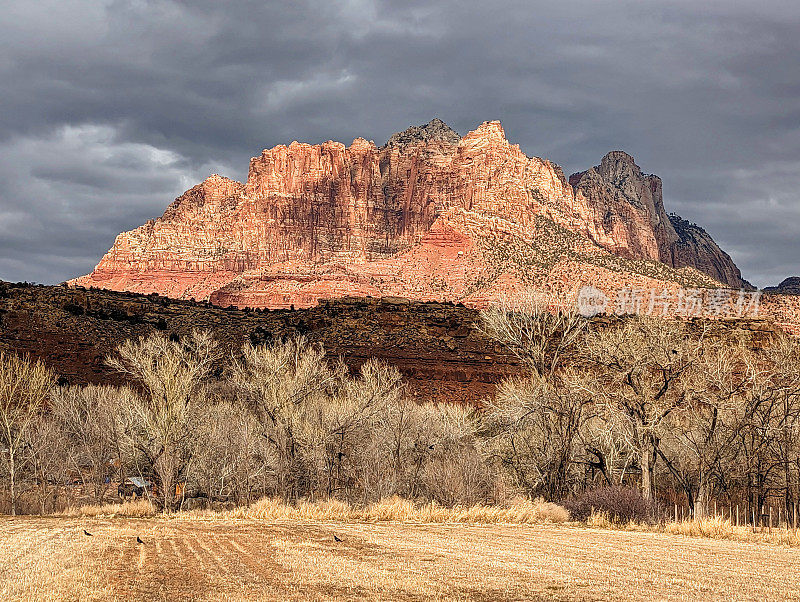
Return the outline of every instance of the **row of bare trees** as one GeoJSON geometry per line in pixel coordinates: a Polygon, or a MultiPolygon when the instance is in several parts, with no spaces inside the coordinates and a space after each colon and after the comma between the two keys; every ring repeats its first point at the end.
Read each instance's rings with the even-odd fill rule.
{"type": "Polygon", "coordinates": [[[496,307],[483,313],[485,331],[512,349],[528,368],[526,376],[505,381],[482,419],[481,434],[487,451],[520,488],[554,499],[563,499],[588,486],[634,484],[641,488],[643,498],[687,502],[697,516],[706,512],[712,499],[747,504],[759,514],[768,498],[780,497],[789,511],[800,496],[800,346],[796,340],[776,334],[760,349],[745,332],[682,321],[640,316],[613,321],[589,323],[578,315],[550,310],[540,297],[522,297],[514,305],[496,307]]]}
{"type": "Polygon", "coordinates": [[[237,358],[225,363],[209,334],[196,332],[179,340],[160,334],[122,344],[107,362],[130,377],[131,387],[93,386],[55,388],[53,376],[41,365],[10,355],[0,356],[2,445],[8,511],[17,513],[21,492],[25,493],[27,511],[45,512],[76,501],[77,496],[99,503],[116,494],[117,483],[131,476],[153,484],[152,499],[161,509],[173,510],[193,500],[245,504],[265,495],[291,500],[335,497],[364,503],[396,494],[412,498],[434,499],[445,504],[470,503],[488,499],[494,482],[478,453],[472,433],[474,410],[463,406],[420,404],[409,399],[398,370],[376,361],[367,361],[357,374],[351,374],[341,361],[328,361],[322,349],[298,337],[267,347],[246,345],[237,358]]]}
{"type": "Polygon", "coordinates": [[[523,375],[506,380],[481,409],[456,405],[420,403],[410,399],[397,369],[368,360],[356,374],[301,337],[265,346],[246,345],[236,357],[225,360],[211,335],[199,331],[178,339],[160,333],[122,344],[107,362],[130,379],[131,386],[55,387],[55,377],[40,363],[0,352],[0,501],[8,511],[50,511],[83,497],[100,503],[115,495],[118,483],[131,476],[153,483],[153,501],[168,511],[196,502],[244,504],[266,495],[292,500],[335,497],[362,504],[394,494],[448,504],[501,501],[501,496],[520,493],[561,502],[591,487],[634,485],[646,500],[685,501],[701,515],[712,500],[748,504],[759,513],[768,499],[781,498],[789,510],[800,497],[800,348],[795,340],[777,335],[759,349],[743,334],[712,332],[700,324],[641,317],[591,323],[576,315],[551,309],[534,296],[482,312],[484,332],[511,349],[527,368],[523,375]]]}

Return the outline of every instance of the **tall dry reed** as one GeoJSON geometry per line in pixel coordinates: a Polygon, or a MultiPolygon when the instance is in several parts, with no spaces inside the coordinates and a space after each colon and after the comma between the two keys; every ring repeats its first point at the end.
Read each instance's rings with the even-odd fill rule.
{"type": "Polygon", "coordinates": [[[296,505],[290,505],[273,498],[263,498],[249,506],[221,512],[201,511],[184,512],[175,516],[191,518],[239,518],[265,520],[302,520],[325,521],[443,523],[513,523],[517,524],[562,523],[569,520],[569,513],[559,505],[539,500],[518,499],[503,505],[480,505],[445,507],[434,502],[420,503],[394,496],[360,508],[335,499],[316,502],[302,502],[296,505]]]}

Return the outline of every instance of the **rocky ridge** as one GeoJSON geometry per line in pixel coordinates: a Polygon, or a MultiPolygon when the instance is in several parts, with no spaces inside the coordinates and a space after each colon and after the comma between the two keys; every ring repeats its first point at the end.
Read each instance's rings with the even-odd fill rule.
{"type": "Polygon", "coordinates": [[[767,287],[763,289],[765,292],[789,295],[800,295],[800,277],[795,276],[793,277],[789,277],[784,280],[778,285],[774,287],[767,287]]]}
{"type": "Polygon", "coordinates": [[[746,285],[735,265],[703,230],[665,214],[658,177],[643,174],[630,155],[617,151],[607,154],[598,166],[567,179],[559,166],[544,159],[526,156],[519,147],[508,142],[500,122],[490,121],[461,137],[439,120],[393,135],[383,148],[359,137],[349,147],[337,142],[279,145],[251,159],[247,181],[243,184],[214,174],[176,199],[161,217],[120,235],[92,273],[69,284],[203,300],[224,306],[281,308],[314,306],[319,299],[353,296],[400,296],[423,301],[456,301],[477,307],[523,287],[538,287],[567,300],[582,283],[591,283],[612,294],[621,287],[649,289],[746,285]]]}
{"type": "Polygon", "coordinates": [[[742,277],[741,273],[732,260],[701,227],[691,223],[674,214],[668,215],[665,210],[662,195],[662,181],[658,176],[643,173],[632,157],[623,151],[612,151],[605,156],[599,165],[585,172],[573,174],[569,182],[575,187],[576,197],[584,199],[591,212],[588,234],[592,240],[614,253],[633,259],[652,259],[675,268],[692,267],[731,287],[753,289],[742,277]]]}
{"type": "MultiPolygon", "coordinates": [[[[508,375],[523,374],[523,368],[509,350],[484,336],[478,311],[460,304],[432,302],[420,303],[398,298],[348,298],[324,300],[310,309],[244,310],[152,295],[51,286],[0,283],[0,349],[23,353],[44,361],[59,376],[61,384],[122,384],[122,375],[110,369],[105,360],[121,342],[159,332],[182,338],[196,328],[211,331],[226,358],[237,355],[246,341],[261,344],[300,334],[323,346],[330,358],[341,357],[353,371],[369,358],[377,358],[397,367],[408,382],[410,393],[421,400],[477,403],[493,395],[496,384],[508,375]]],[[[697,321],[697,328],[707,326],[720,337],[732,330],[738,330],[759,346],[765,344],[776,330],[773,324],[764,319],[697,321]]],[[[601,327],[614,318],[600,317],[593,320],[590,327],[601,327]]]]}

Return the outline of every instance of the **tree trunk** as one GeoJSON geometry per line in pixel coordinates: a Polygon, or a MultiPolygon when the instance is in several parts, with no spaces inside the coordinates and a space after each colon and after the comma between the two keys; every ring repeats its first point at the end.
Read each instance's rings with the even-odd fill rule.
{"type": "Polygon", "coordinates": [[[15,459],[15,454],[12,447],[9,450],[10,485],[11,513],[14,517],[17,513],[16,496],[16,482],[15,459]]]}
{"type": "Polygon", "coordinates": [[[642,478],[641,482],[642,488],[642,495],[644,499],[648,501],[652,500],[652,484],[651,477],[652,473],[651,468],[651,450],[648,448],[644,448],[641,453],[641,468],[642,478]]]}
{"type": "Polygon", "coordinates": [[[698,489],[697,502],[695,505],[695,518],[700,519],[704,518],[708,514],[709,500],[709,488],[706,480],[701,476],[698,489]]]}

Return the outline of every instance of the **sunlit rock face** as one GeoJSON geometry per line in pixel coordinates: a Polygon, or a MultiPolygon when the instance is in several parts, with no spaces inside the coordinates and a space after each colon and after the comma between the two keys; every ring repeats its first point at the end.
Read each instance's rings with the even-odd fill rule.
{"type": "Polygon", "coordinates": [[[400,296],[420,300],[458,301],[477,307],[527,286],[542,287],[566,300],[585,281],[610,291],[618,287],[743,286],[738,268],[702,229],[664,211],[659,177],[643,174],[630,155],[617,151],[607,154],[598,166],[567,179],[558,166],[548,160],[526,156],[517,145],[510,144],[499,121],[488,121],[461,137],[438,119],[393,135],[383,147],[359,137],[349,146],[337,142],[279,145],[251,159],[248,178],[243,184],[214,174],[176,199],[161,217],[120,235],[92,273],[74,280],[70,284],[202,300],[242,307],[308,307],[320,299],[347,296],[400,296]]]}

